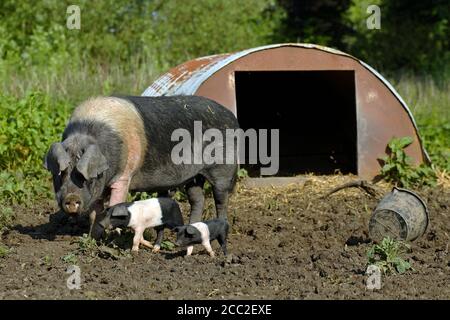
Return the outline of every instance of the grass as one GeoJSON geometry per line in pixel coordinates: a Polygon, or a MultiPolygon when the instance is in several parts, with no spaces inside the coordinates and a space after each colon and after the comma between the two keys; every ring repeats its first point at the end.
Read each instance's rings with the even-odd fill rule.
{"type": "Polygon", "coordinates": [[[419,133],[424,143],[424,146],[430,156],[432,162],[438,170],[444,170],[450,173],[450,82],[446,80],[450,77],[444,75],[442,80],[436,81],[431,78],[420,78],[409,76],[401,76],[396,80],[392,80],[393,85],[405,101],[409,107],[414,116],[419,129],[419,133]]]}
{"type": "Polygon", "coordinates": [[[120,94],[141,95],[142,93],[162,71],[156,70],[151,62],[147,62],[140,58],[132,58],[126,66],[118,64],[92,66],[86,63],[75,69],[67,69],[55,71],[44,70],[40,67],[31,67],[24,72],[10,72],[10,76],[7,81],[0,81],[0,92],[5,92],[9,95],[17,98],[24,97],[31,92],[41,92],[50,98],[55,101],[66,101],[73,105],[77,104],[91,96],[114,94],[120,94]]]}

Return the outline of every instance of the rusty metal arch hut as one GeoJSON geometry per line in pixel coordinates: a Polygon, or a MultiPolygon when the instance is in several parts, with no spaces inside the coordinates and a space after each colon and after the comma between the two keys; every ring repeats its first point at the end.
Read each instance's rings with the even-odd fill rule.
{"type": "Polygon", "coordinates": [[[290,176],[307,172],[327,175],[338,170],[344,173],[353,173],[365,178],[373,178],[379,173],[380,164],[377,159],[385,154],[387,144],[392,137],[411,136],[414,141],[406,150],[417,165],[429,159],[422,146],[414,119],[406,104],[392,86],[379,73],[363,62],[347,54],[330,48],[308,44],[278,44],[249,49],[239,52],[202,57],[179,65],[157,79],[142,95],[147,96],[176,95],[198,95],[210,98],[224,105],[234,113],[243,129],[275,128],[280,129],[280,167],[279,176],[290,176]]]}

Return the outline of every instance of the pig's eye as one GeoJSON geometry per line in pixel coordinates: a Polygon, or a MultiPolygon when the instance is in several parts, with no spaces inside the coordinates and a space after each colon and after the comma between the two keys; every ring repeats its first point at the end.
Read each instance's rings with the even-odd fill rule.
{"type": "Polygon", "coordinates": [[[83,175],[76,170],[73,170],[71,174],[72,181],[80,188],[85,184],[86,180],[83,175]]]}

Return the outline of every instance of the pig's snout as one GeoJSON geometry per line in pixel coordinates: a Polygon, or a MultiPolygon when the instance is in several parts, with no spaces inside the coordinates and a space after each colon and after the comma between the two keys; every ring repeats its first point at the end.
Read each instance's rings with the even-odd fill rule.
{"type": "Polygon", "coordinates": [[[71,193],[66,196],[63,201],[63,210],[70,214],[75,214],[80,212],[83,204],[81,199],[78,195],[71,193]]]}

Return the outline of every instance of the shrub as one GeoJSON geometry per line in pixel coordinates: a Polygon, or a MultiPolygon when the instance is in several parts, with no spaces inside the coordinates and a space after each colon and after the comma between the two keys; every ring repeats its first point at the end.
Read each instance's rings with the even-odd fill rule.
{"type": "Polygon", "coordinates": [[[1,201],[8,203],[23,203],[32,198],[39,198],[39,196],[50,196],[50,176],[43,167],[44,156],[52,142],[59,140],[68,115],[68,104],[62,102],[53,104],[48,97],[40,93],[31,93],[22,99],[18,99],[8,96],[0,95],[0,112],[2,116],[0,120],[0,191],[1,201]]]}
{"type": "Polygon", "coordinates": [[[434,185],[436,180],[436,176],[433,169],[425,164],[415,167],[411,163],[411,158],[405,154],[404,149],[412,143],[413,139],[410,137],[403,137],[401,138],[393,138],[388,144],[388,155],[380,159],[384,163],[381,171],[381,175],[386,181],[391,182],[398,186],[407,188],[411,186],[424,185],[434,185]]]}

